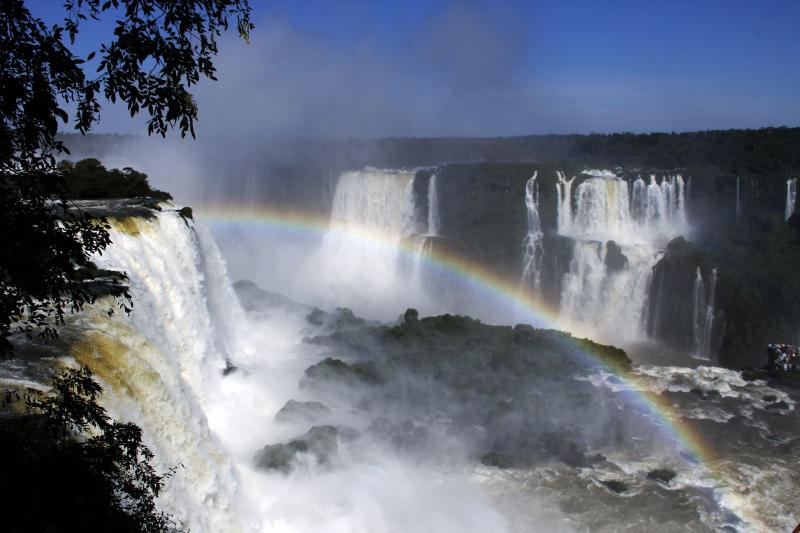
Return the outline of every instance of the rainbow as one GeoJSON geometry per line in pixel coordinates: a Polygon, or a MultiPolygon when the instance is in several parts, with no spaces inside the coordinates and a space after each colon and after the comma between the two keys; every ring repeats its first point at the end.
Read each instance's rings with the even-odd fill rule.
{"type": "MultiPolygon", "coordinates": [[[[399,248],[400,253],[419,258],[419,249],[411,242],[400,242],[370,227],[335,227],[327,218],[297,210],[273,207],[197,206],[198,219],[212,226],[247,226],[300,236],[318,238],[332,232],[339,232],[348,238],[371,246],[399,248]]],[[[702,465],[717,481],[716,491],[719,502],[722,495],[729,506],[738,499],[727,491],[713,467],[719,458],[713,446],[702,437],[692,424],[679,416],[665,397],[647,390],[643,379],[628,369],[611,366],[597,355],[582,348],[581,353],[595,364],[599,365],[618,379],[626,396],[645,409],[692,460],[702,465]]],[[[534,326],[566,330],[576,335],[588,335],[576,325],[563,323],[556,310],[521,289],[517,280],[512,282],[481,265],[442,250],[434,250],[421,258],[427,267],[451,276],[526,313],[534,326]]],[[[742,512],[736,512],[743,519],[742,512]]]]}

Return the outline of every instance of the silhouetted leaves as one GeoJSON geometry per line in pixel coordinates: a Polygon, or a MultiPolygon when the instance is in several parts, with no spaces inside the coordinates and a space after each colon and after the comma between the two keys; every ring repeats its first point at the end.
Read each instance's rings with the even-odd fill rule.
{"type": "Polygon", "coordinates": [[[86,367],[66,370],[54,378],[51,391],[28,398],[29,416],[0,418],[0,453],[6,459],[0,463],[0,500],[4,503],[3,531],[129,531],[160,532],[177,530],[180,526],[172,517],[157,510],[154,502],[172,471],[162,476],[152,466],[153,453],[142,443],[141,429],[133,424],[112,421],[97,401],[103,390],[86,367]]]}
{"type": "MultiPolygon", "coordinates": [[[[107,0],[66,0],[64,23],[48,27],[28,10],[23,0],[3,0],[0,4],[0,227],[0,355],[9,354],[11,346],[7,339],[13,328],[29,334],[37,329],[44,337],[54,337],[66,310],[77,311],[94,298],[78,275],[94,252],[101,252],[109,243],[107,223],[93,219],[69,203],[62,170],[70,177],[73,169],[56,167],[56,158],[69,152],[56,137],[59,121],[66,123],[69,117],[62,104],[74,104],[73,126],[83,133],[90,130],[99,118],[102,98],[126,103],[132,116],[143,111],[148,115],[147,132],[165,135],[170,128],[177,128],[182,135],[193,134],[198,107],[188,89],[203,77],[214,78],[213,56],[217,53],[217,39],[233,19],[241,36],[246,39],[251,29],[249,0],[107,0]],[[83,21],[105,16],[116,18],[113,37],[88,55],[85,61],[100,60],[93,76],[83,71],[84,60],[75,56],[65,43],[74,43],[83,21]]],[[[141,181],[139,173],[122,171],[129,185],[141,181]]],[[[102,188],[91,191],[95,197],[104,196],[102,188]]]]}

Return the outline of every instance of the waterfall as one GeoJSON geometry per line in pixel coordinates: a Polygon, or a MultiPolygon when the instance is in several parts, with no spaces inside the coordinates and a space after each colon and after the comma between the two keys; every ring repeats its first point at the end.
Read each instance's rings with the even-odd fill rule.
{"type": "Polygon", "coordinates": [[[631,205],[631,213],[635,221],[642,221],[646,219],[647,211],[647,186],[642,178],[638,177],[634,182],[633,187],[631,205]]]}
{"type": "Polygon", "coordinates": [[[696,356],[706,359],[712,359],[714,350],[713,341],[714,336],[715,304],[717,277],[717,269],[712,269],[708,287],[707,289],[700,269],[698,266],[694,284],[693,311],[693,352],[696,356]]]}
{"type": "Polygon", "coordinates": [[[427,235],[438,236],[440,231],[440,221],[437,180],[437,176],[435,174],[430,177],[428,184],[428,222],[427,235]]]}
{"type": "Polygon", "coordinates": [[[693,301],[693,338],[692,349],[695,354],[699,354],[702,350],[705,314],[706,301],[704,284],[700,268],[698,266],[696,273],[694,284],[693,301]]]}
{"type": "Polygon", "coordinates": [[[375,170],[369,170],[344,172],[340,177],[335,190],[329,231],[324,237],[321,252],[325,269],[340,279],[357,279],[377,289],[385,288],[393,284],[406,268],[401,250],[404,240],[419,232],[414,217],[413,183],[414,172],[375,170]]]}
{"type": "Polygon", "coordinates": [[[787,221],[794,214],[796,209],[797,189],[797,178],[792,179],[787,179],[787,191],[786,195],[785,218],[787,221]]]}
{"type": "Polygon", "coordinates": [[[567,322],[590,326],[599,336],[613,339],[633,340],[645,337],[650,288],[653,268],[663,254],[662,250],[668,240],[684,232],[687,227],[686,220],[685,183],[681,175],[661,177],[650,176],[648,184],[640,176],[631,184],[608,171],[596,171],[576,187],[574,203],[571,194],[572,179],[568,183],[563,173],[558,172],[558,233],[573,239],[573,254],[568,271],[563,275],[560,300],[560,313],[567,322]]]}
{"type": "Polygon", "coordinates": [[[713,341],[715,301],[717,278],[717,270],[712,268],[709,295],[707,301],[702,340],[702,353],[708,358],[713,357],[713,341]]]}
{"type": "Polygon", "coordinates": [[[557,181],[556,185],[557,191],[557,225],[559,234],[564,234],[571,229],[572,221],[571,194],[572,184],[575,179],[574,175],[571,179],[567,180],[563,171],[557,171],[557,181]]]}
{"type": "Polygon", "coordinates": [[[182,464],[168,483],[159,503],[183,521],[185,526],[198,531],[223,531],[238,528],[232,517],[240,499],[236,494],[238,481],[227,455],[211,430],[212,422],[208,417],[214,406],[214,392],[226,366],[243,352],[236,333],[241,326],[243,314],[230,287],[224,263],[216,246],[205,228],[186,221],[173,211],[164,210],[151,219],[126,217],[122,223],[113,221],[110,234],[113,244],[93,259],[101,268],[126,271],[135,307],[129,317],[120,312],[110,316],[105,312],[110,302],[102,301],[73,317],[70,326],[77,328],[79,339],[70,350],[77,361],[90,367],[106,389],[102,401],[112,418],[135,421],[143,429],[145,442],[155,453],[158,469],[162,472],[182,464]]]}
{"type": "Polygon", "coordinates": [[[319,291],[306,296],[309,300],[328,307],[347,306],[360,314],[388,320],[396,317],[397,309],[403,306],[424,308],[427,300],[417,281],[424,245],[418,237],[425,232],[427,223],[418,220],[414,191],[415,171],[367,169],[344,172],[336,184],[329,227],[318,250],[305,264],[304,279],[316,279],[311,290],[319,291]]]}
{"type": "Polygon", "coordinates": [[[592,178],[585,181],[577,188],[576,197],[576,208],[571,229],[572,233],[588,237],[611,238],[611,239],[623,237],[631,231],[628,190],[628,185],[626,181],[619,179],[592,178]]]}
{"type": "Polygon", "coordinates": [[[544,249],[542,241],[543,236],[539,212],[539,192],[537,180],[538,171],[526,182],[525,195],[525,203],[527,214],[528,231],[523,243],[523,265],[522,282],[531,285],[537,293],[540,288],[541,263],[544,255],[544,249]]]}
{"type": "Polygon", "coordinates": [[[573,256],[568,272],[564,274],[560,303],[560,312],[568,321],[591,327],[601,335],[620,340],[635,340],[643,336],[652,270],[659,257],[657,252],[647,247],[633,246],[621,247],[629,265],[620,271],[611,272],[607,264],[608,245],[602,242],[590,241],[575,241],[573,256]]]}
{"type": "Polygon", "coordinates": [[[686,230],[685,184],[681,175],[665,177],[660,182],[652,175],[648,186],[640,176],[633,183],[633,190],[629,192],[629,183],[621,178],[597,177],[588,178],[577,187],[573,213],[571,193],[571,179],[568,183],[563,177],[563,173],[559,173],[558,192],[558,230],[560,234],[580,238],[609,239],[623,241],[649,241],[676,236],[686,230]]]}

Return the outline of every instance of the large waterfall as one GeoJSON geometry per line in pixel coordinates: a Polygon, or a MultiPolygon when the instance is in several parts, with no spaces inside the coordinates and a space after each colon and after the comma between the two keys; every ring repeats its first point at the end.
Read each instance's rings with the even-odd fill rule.
{"type": "Polygon", "coordinates": [[[792,179],[788,179],[787,182],[786,203],[785,208],[785,219],[787,220],[794,214],[796,209],[797,189],[797,178],[792,179]]]}
{"type": "Polygon", "coordinates": [[[127,218],[113,224],[111,232],[112,246],[94,260],[102,268],[124,270],[128,277],[135,307],[129,317],[120,312],[111,317],[105,312],[106,304],[94,306],[74,319],[81,339],[73,345],[72,353],[80,363],[88,365],[106,385],[105,403],[111,415],[122,420],[132,420],[144,428],[146,443],[154,450],[161,471],[180,465],[161,503],[194,531],[217,531],[237,529],[231,519],[240,500],[236,493],[237,481],[230,462],[212,428],[218,420],[210,419],[223,370],[243,352],[236,330],[243,327],[243,315],[227,278],[224,264],[212,239],[203,227],[193,225],[171,210],[157,214],[153,219],[127,218]]]}
{"type": "Polygon", "coordinates": [[[571,193],[573,178],[569,180],[560,171],[557,177],[558,215],[558,232],[574,240],[572,261],[562,280],[560,307],[565,322],[588,326],[599,335],[618,340],[634,340],[643,337],[653,268],[661,256],[666,240],[686,231],[685,185],[682,176],[662,177],[650,176],[647,182],[639,176],[632,184],[610,173],[595,171],[593,176],[579,184],[573,198],[571,193]]]}
{"type": "MultiPolygon", "coordinates": [[[[327,292],[313,295],[315,301],[331,306],[348,306],[362,314],[388,319],[395,318],[399,308],[404,305],[425,307],[425,295],[416,282],[416,273],[422,250],[418,236],[428,231],[438,231],[438,211],[434,205],[427,224],[418,222],[414,193],[415,171],[367,170],[345,172],[340,176],[335,190],[329,227],[318,252],[308,262],[306,275],[320,282],[314,284],[327,292]],[[387,302],[392,302],[391,309],[386,309],[387,302]]],[[[436,201],[435,183],[429,184],[429,195],[436,201]]]]}
{"type": "MultiPolygon", "coordinates": [[[[101,400],[113,418],[133,421],[143,429],[144,442],[154,451],[159,472],[178,467],[166,484],[158,505],[175,516],[192,532],[296,531],[426,531],[434,523],[436,531],[455,532],[505,531],[507,524],[475,480],[456,469],[431,473],[404,455],[363,445],[357,457],[343,450],[334,470],[310,463],[289,475],[257,469],[253,457],[264,445],[287,440],[308,429],[301,424],[276,420],[275,415],[290,398],[306,398],[310,393],[299,384],[305,368],[326,356],[320,350],[301,341],[310,326],[304,318],[311,309],[300,305],[270,308],[268,316],[245,315],[239,306],[217,248],[203,226],[184,219],[167,207],[153,218],[126,218],[113,222],[111,247],[95,259],[100,267],[127,272],[134,304],[133,313],[108,315],[105,299],[71,319],[72,356],[92,369],[106,390],[101,400]]],[[[351,425],[360,414],[343,409],[334,423],[351,425]]],[[[344,205],[366,207],[341,188],[344,205]]],[[[338,212],[342,223],[358,218],[358,212],[338,212]]],[[[378,190],[390,186],[373,174],[378,190]]]]}

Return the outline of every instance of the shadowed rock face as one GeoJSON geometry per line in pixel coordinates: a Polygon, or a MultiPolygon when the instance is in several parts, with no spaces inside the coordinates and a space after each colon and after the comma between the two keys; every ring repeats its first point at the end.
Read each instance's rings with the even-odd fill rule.
{"type": "MultiPolygon", "coordinates": [[[[631,366],[624,351],[550,330],[540,330],[521,325],[514,327],[490,326],[470,318],[450,315],[420,318],[415,310],[408,310],[397,326],[366,326],[308,338],[304,341],[327,349],[338,357],[329,357],[307,369],[300,385],[327,403],[349,402],[354,413],[364,413],[363,436],[403,452],[427,455],[442,453],[441,442],[454,439],[464,444],[473,460],[501,468],[524,467],[540,460],[556,460],[579,468],[604,459],[587,450],[591,426],[609,413],[593,412],[602,403],[596,395],[606,392],[575,378],[593,371],[602,363],[623,370],[631,366]],[[564,411],[580,413],[579,420],[564,418],[564,411]]],[[[265,448],[283,464],[290,450],[283,448],[265,448]]],[[[609,420],[608,427],[626,422],[609,420]]],[[[609,438],[625,433],[621,427],[609,438]]],[[[291,403],[286,407],[299,408],[299,402],[291,403]]]]}
{"type": "Polygon", "coordinates": [[[328,466],[338,451],[338,429],[333,426],[315,426],[303,435],[284,443],[268,445],[257,452],[254,458],[255,465],[266,470],[276,470],[287,474],[292,468],[294,463],[301,454],[305,454],[317,465],[328,466]]]}
{"type": "Polygon", "coordinates": [[[321,383],[336,383],[348,386],[363,385],[377,385],[383,383],[384,379],[372,363],[358,363],[350,365],[338,359],[327,358],[305,370],[305,377],[301,380],[300,387],[313,387],[321,383]]]}
{"type": "Polygon", "coordinates": [[[329,415],[331,411],[325,404],[315,401],[308,401],[302,402],[293,400],[289,400],[276,414],[274,418],[276,422],[283,423],[315,422],[329,415]]]}
{"type": "Polygon", "coordinates": [[[677,475],[675,471],[668,469],[656,469],[651,471],[647,475],[648,479],[651,479],[665,484],[669,484],[677,475]]]}
{"type": "Polygon", "coordinates": [[[612,240],[607,242],[607,248],[605,261],[605,265],[609,273],[619,272],[625,269],[628,264],[628,258],[623,253],[621,247],[612,240]]]}
{"type": "Polygon", "coordinates": [[[669,242],[664,256],[654,267],[649,304],[647,331],[650,336],[671,346],[685,350],[692,349],[693,329],[693,314],[692,301],[697,268],[702,266],[701,271],[709,272],[708,262],[698,248],[687,241],[681,236],[669,242]]]}

